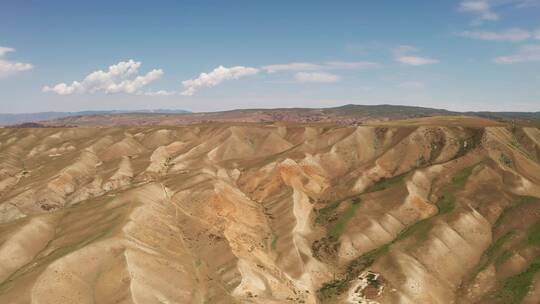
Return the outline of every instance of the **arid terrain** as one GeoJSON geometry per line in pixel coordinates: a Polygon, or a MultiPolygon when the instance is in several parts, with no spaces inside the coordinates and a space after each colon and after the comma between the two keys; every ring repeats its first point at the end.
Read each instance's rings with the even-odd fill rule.
{"type": "Polygon", "coordinates": [[[65,112],[53,112],[18,114],[0,114],[0,125],[28,127],[28,123],[38,124],[45,127],[72,127],[76,126],[93,127],[145,126],[157,125],[170,126],[216,122],[269,123],[279,122],[298,123],[328,123],[338,125],[352,125],[369,124],[399,120],[425,118],[437,116],[444,116],[448,118],[464,116],[488,119],[510,123],[514,122],[539,127],[540,123],[540,112],[458,112],[441,109],[410,106],[388,105],[365,105],[349,104],[344,106],[328,108],[241,109],[226,111],[192,113],[180,110],[103,111],[65,112]]]}
{"type": "MultiPolygon", "coordinates": [[[[410,120],[342,125],[327,120],[264,123],[232,122],[195,123],[182,126],[148,126],[48,128],[0,128],[0,303],[24,304],[107,303],[405,303],[409,304],[428,303],[540,303],[540,130],[533,126],[504,123],[477,117],[446,116],[410,120]]],[[[73,124],[73,117],[56,120],[57,126],[73,124]]]]}

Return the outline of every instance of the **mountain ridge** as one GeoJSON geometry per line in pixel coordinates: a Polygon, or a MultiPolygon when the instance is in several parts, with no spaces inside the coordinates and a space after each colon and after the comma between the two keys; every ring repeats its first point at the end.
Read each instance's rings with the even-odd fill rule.
{"type": "Polygon", "coordinates": [[[240,109],[214,112],[172,113],[165,110],[158,112],[102,112],[82,113],[84,115],[67,116],[50,119],[25,121],[39,124],[46,127],[73,126],[128,126],[151,125],[185,125],[210,122],[261,123],[283,122],[304,123],[328,123],[344,125],[356,125],[401,120],[435,117],[450,117],[471,116],[509,123],[531,124],[536,125],[540,123],[540,112],[459,112],[442,109],[395,105],[362,105],[349,104],[338,107],[322,108],[294,108],[256,109],[240,109]]]}
{"type": "Polygon", "coordinates": [[[478,117],[441,116],[406,120],[393,120],[370,125],[259,123],[203,123],[195,125],[162,126],[55,128],[0,128],[0,303],[27,304],[92,303],[289,303],[293,304],[376,303],[453,303],[478,304],[538,303],[540,299],[540,129],[506,124],[478,117]]]}

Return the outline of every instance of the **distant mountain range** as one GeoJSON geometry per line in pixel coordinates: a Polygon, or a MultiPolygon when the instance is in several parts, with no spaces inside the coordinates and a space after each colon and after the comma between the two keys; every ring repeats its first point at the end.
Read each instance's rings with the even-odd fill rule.
{"type": "Polygon", "coordinates": [[[287,108],[265,109],[244,109],[216,112],[193,113],[183,110],[165,110],[167,109],[126,111],[119,110],[113,111],[52,112],[21,114],[0,114],[0,125],[15,125],[23,123],[39,123],[45,126],[98,126],[171,125],[210,122],[293,122],[302,123],[323,122],[345,124],[358,124],[383,121],[440,116],[472,116],[504,121],[533,122],[536,126],[540,121],[540,112],[461,112],[439,109],[410,106],[388,105],[358,105],[351,104],[343,106],[330,108],[287,108]]]}
{"type": "Polygon", "coordinates": [[[178,114],[192,113],[184,110],[156,109],[152,110],[121,110],[99,111],[89,111],[67,112],[53,112],[19,113],[0,113],[0,125],[8,125],[29,122],[43,121],[57,119],[67,117],[87,116],[96,115],[126,114],[131,113],[147,113],[178,114]]]}

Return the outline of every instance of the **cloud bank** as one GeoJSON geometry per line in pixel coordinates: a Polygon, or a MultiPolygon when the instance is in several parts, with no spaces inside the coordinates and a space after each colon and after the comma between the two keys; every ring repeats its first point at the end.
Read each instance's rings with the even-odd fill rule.
{"type": "Polygon", "coordinates": [[[513,28],[507,30],[498,32],[480,31],[465,31],[459,34],[461,36],[474,39],[489,41],[504,41],[517,42],[526,40],[530,39],[533,35],[527,31],[517,28],[513,28]]]}
{"type": "Polygon", "coordinates": [[[418,49],[412,46],[403,45],[398,47],[393,50],[394,54],[394,59],[398,62],[408,65],[417,66],[427,65],[439,63],[439,60],[428,57],[424,57],[415,55],[414,53],[418,52],[418,49]]]}
{"type": "Polygon", "coordinates": [[[298,82],[305,83],[311,82],[320,83],[334,83],[339,81],[341,78],[337,75],[329,73],[319,72],[315,72],[311,73],[307,72],[300,72],[295,74],[295,78],[298,82]]]}
{"type": "Polygon", "coordinates": [[[194,95],[197,91],[203,88],[208,88],[216,86],[225,81],[230,80],[235,80],[240,78],[257,74],[259,71],[259,69],[251,67],[237,66],[227,68],[223,66],[219,66],[212,71],[208,73],[202,73],[196,78],[183,81],[182,84],[184,87],[184,91],[181,92],[181,95],[186,96],[190,96],[194,95]]]}
{"type": "Polygon", "coordinates": [[[177,92],[173,91],[161,90],[157,90],[159,91],[151,91],[137,93],[140,95],[149,96],[171,96],[177,94],[177,92]]]}
{"type": "Polygon", "coordinates": [[[517,50],[517,52],[511,55],[498,57],[493,60],[499,64],[511,64],[529,62],[533,62],[540,61],[540,45],[526,45],[517,50]]]}
{"type": "Polygon", "coordinates": [[[460,2],[458,10],[464,12],[475,14],[477,16],[476,23],[480,23],[483,21],[494,21],[499,19],[499,15],[492,10],[492,7],[490,2],[486,0],[468,0],[460,2]]]}
{"type": "Polygon", "coordinates": [[[379,66],[377,63],[371,62],[352,62],[332,61],[318,64],[320,63],[297,62],[282,64],[277,64],[262,66],[261,69],[270,74],[280,72],[301,72],[310,71],[333,70],[358,70],[362,69],[375,68],[379,66]]]}
{"type": "Polygon", "coordinates": [[[6,77],[21,72],[27,71],[33,69],[33,65],[28,63],[10,61],[4,58],[8,53],[15,52],[15,48],[5,47],[0,47],[0,78],[6,77]]]}
{"type": "Polygon", "coordinates": [[[405,82],[399,83],[397,86],[398,88],[415,90],[419,89],[423,89],[425,88],[425,84],[423,82],[415,81],[407,81],[405,82]]]}
{"type": "Polygon", "coordinates": [[[142,62],[131,60],[123,61],[109,67],[106,71],[100,70],[93,72],[88,75],[81,81],[74,81],[70,84],[60,83],[53,86],[44,86],[42,90],[45,92],[53,92],[60,95],[65,95],[104,92],[106,94],[122,93],[133,94],[140,94],[139,90],[158,79],[163,75],[163,70],[159,69],[154,69],[142,76],[137,74],[142,62]]]}
{"type": "Polygon", "coordinates": [[[536,6],[540,4],[540,0],[462,0],[458,6],[458,11],[472,14],[476,16],[472,23],[474,25],[481,25],[485,21],[496,21],[500,19],[500,15],[496,12],[495,13],[495,8],[508,7],[516,8],[518,9],[531,7],[536,6]]]}

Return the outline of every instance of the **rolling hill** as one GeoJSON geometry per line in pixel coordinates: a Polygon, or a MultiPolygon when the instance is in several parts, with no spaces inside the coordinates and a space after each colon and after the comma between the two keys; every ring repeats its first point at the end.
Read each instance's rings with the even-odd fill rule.
{"type": "Polygon", "coordinates": [[[172,110],[159,110],[152,112],[147,111],[127,112],[116,111],[112,112],[97,112],[65,113],[62,117],[42,119],[33,118],[23,121],[27,123],[32,122],[51,127],[74,126],[124,126],[163,125],[169,126],[215,122],[239,122],[262,123],[282,122],[307,123],[327,123],[345,125],[355,125],[397,120],[443,116],[469,116],[509,122],[514,121],[521,124],[534,125],[540,125],[540,112],[458,112],[429,108],[407,106],[385,105],[350,105],[331,108],[299,108],[265,109],[244,109],[216,112],[188,113],[177,113],[172,110]]]}
{"type": "MultiPolygon", "coordinates": [[[[380,112],[393,120],[355,126],[332,123],[291,123],[209,122],[178,126],[147,126],[64,128],[0,128],[0,303],[357,303],[540,303],[540,130],[534,127],[518,126],[482,118],[451,115],[403,120],[410,114],[380,112]]],[[[321,117],[349,117],[358,107],[318,111],[321,117]]],[[[441,113],[426,109],[427,117],[441,113]]],[[[69,125],[75,120],[59,119],[69,125]]],[[[240,115],[234,111],[223,115],[240,115]]]]}

